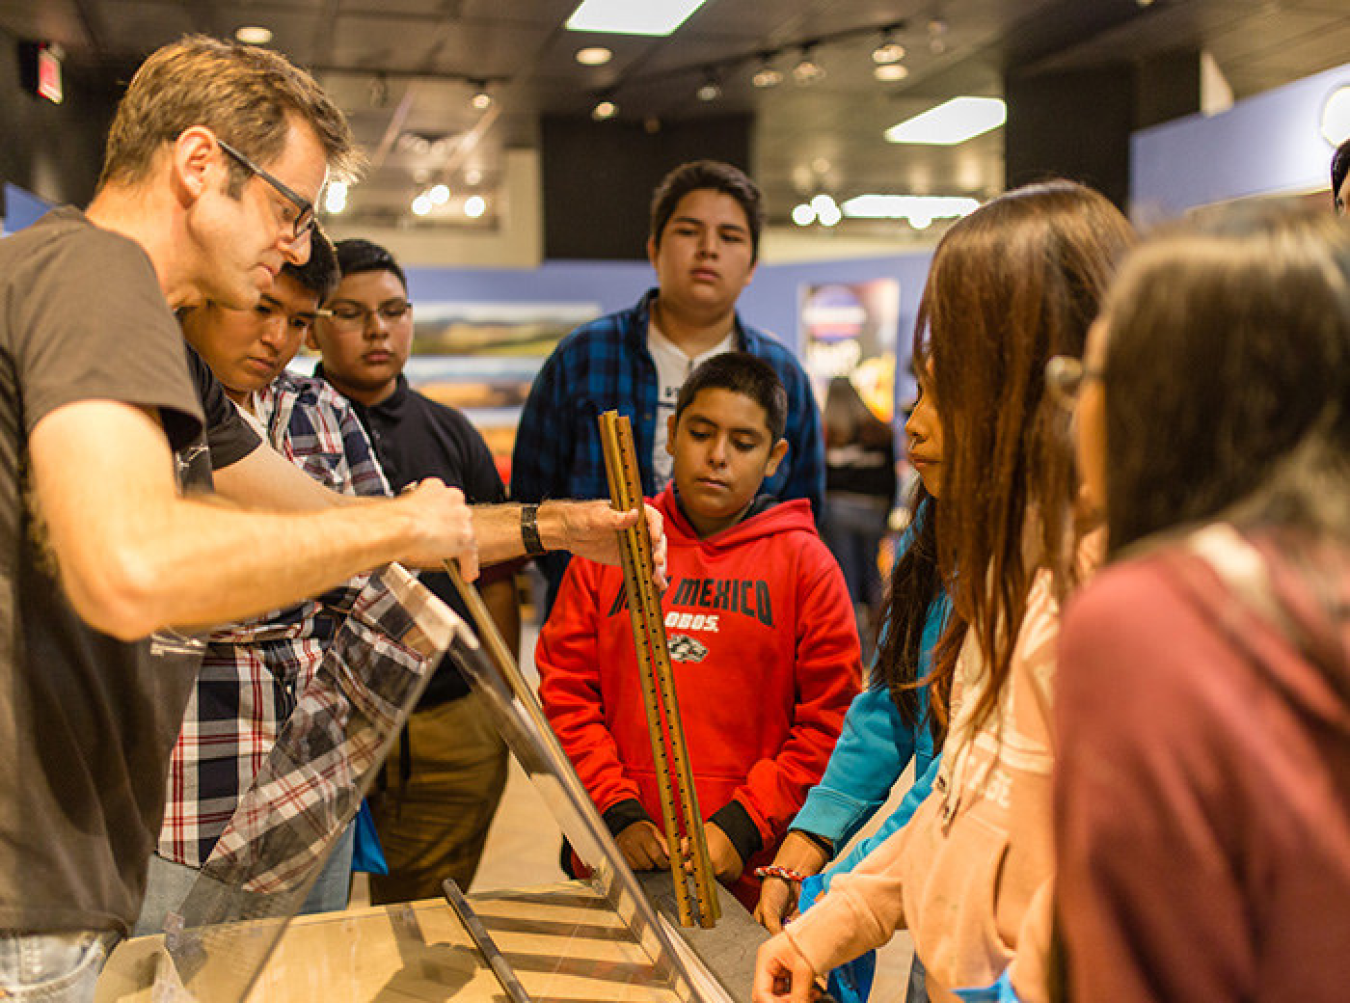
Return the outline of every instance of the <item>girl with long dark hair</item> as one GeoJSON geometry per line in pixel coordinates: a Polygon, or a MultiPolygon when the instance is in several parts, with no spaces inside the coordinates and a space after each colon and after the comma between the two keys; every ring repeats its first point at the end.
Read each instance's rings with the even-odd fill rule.
{"type": "Polygon", "coordinates": [[[1065,417],[1045,396],[1044,367],[1052,355],[1078,356],[1118,258],[1133,239],[1129,224],[1103,196],[1073,183],[1054,182],[1010,191],[954,225],[939,244],[920,305],[917,359],[931,364],[945,444],[943,492],[938,504],[938,563],[953,609],[927,678],[934,714],[948,725],[935,787],[905,826],[834,884],[829,894],[760,950],[755,987],[756,1002],[807,1001],[815,975],[885,941],[899,925],[909,926],[934,1001],[955,1000],[955,988],[987,986],[1006,975],[1023,999],[1044,1000],[1053,867],[1049,800],[1055,741],[1051,725],[1059,599],[1086,555],[1072,516],[1076,485],[1065,417]]]}
{"type": "MultiPolygon", "coordinates": [[[[939,717],[930,713],[924,678],[929,674],[931,653],[951,608],[942,587],[937,558],[936,498],[942,494],[943,440],[929,366],[916,371],[919,395],[905,423],[909,458],[919,472],[920,482],[913,504],[914,515],[895,564],[885,605],[879,650],[867,689],[851,703],[841,736],[820,783],[811,790],[764,879],[755,918],[776,933],[799,901],[812,902],[840,874],[847,872],[892,833],[905,825],[932,785],[935,754],[943,735],[939,717]],[[915,782],[901,803],[873,834],[859,842],[820,877],[815,877],[879,810],[912,760],[915,782]]],[[[866,997],[874,968],[870,957],[857,966],[831,974],[831,994],[842,1003],[866,997]]],[[[910,975],[908,1003],[926,1001],[922,964],[915,960],[910,975]]]]}

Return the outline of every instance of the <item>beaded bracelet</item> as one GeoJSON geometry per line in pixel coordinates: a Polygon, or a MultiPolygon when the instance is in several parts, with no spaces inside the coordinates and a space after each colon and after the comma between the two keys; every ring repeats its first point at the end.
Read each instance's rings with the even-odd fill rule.
{"type": "Polygon", "coordinates": [[[775,877],[793,883],[800,884],[805,880],[806,876],[792,869],[776,865],[769,865],[756,868],[754,876],[762,880],[767,877],[775,877]]]}

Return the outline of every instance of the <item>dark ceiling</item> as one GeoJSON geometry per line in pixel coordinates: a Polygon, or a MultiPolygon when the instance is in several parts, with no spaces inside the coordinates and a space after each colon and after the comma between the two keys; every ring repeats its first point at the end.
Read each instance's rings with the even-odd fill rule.
{"type": "Polygon", "coordinates": [[[462,196],[475,190],[491,198],[503,178],[506,149],[538,147],[541,114],[586,116],[601,93],[612,93],[622,118],[658,129],[663,123],[731,112],[753,113],[752,170],[764,188],[773,220],[783,221],[795,203],[821,190],[842,199],[865,191],[989,196],[1003,187],[1003,138],[1000,130],[954,147],[897,147],[882,140],[883,129],[956,94],[1001,95],[1004,73],[1123,67],[1176,51],[1208,50],[1238,98],[1341,64],[1350,58],[1350,20],[1346,0],[878,0],[709,0],[671,37],[661,38],[573,33],[562,28],[578,0],[266,0],[226,3],[209,0],[0,0],[0,28],[20,37],[56,41],[77,61],[126,68],[159,45],[191,30],[229,37],[240,25],[261,24],[275,32],[271,45],[314,71],[349,114],[374,163],[366,181],[352,193],[350,213],[376,219],[406,213],[412,196],[437,180],[448,183],[458,196],[433,219],[461,222],[462,196]],[[902,24],[895,37],[906,49],[906,79],[885,84],[874,79],[871,56],[884,25],[902,24]],[[791,80],[802,44],[814,41],[823,79],[804,87],[791,80]],[[773,89],[756,89],[749,80],[766,52],[788,79],[773,89]],[[587,45],[605,45],[615,53],[608,65],[588,69],[573,54],[587,45]],[[494,103],[484,112],[470,106],[475,80],[485,80],[494,103]],[[694,96],[712,73],[722,92],[707,103],[694,96]]]}

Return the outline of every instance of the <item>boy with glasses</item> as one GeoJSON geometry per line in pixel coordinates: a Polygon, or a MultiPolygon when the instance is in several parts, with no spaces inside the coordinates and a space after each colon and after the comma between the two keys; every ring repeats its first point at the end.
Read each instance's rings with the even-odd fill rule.
{"type": "MultiPolygon", "coordinates": [[[[471,504],[504,501],[505,490],[486,442],[459,411],[436,403],[411,388],[403,374],[413,338],[413,319],[404,272],[387,250],[366,240],[351,239],[336,244],[341,280],[310,334],[310,344],[322,352],[322,364],[315,372],[347,396],[374,444],[379,461],[395,491],[431,475],[462,489],[471,504]]],[[[462,675],[446,660],[438,668],[385,768],[384,790],[369,799],[391,873],[371,876],[371,898],[376,904],[439,896],[441,881],[450,876],[467,889],[478,866],[486,836],[507,778],[507,749],[462,675]]],[[[512,564],[486,569],[479,584],[484,601],[513,653],[518,655],[520,621],[512,564]]],[[[421,581],[466,618],[452,584],[444,574],[423,573],[421,581]]]]}

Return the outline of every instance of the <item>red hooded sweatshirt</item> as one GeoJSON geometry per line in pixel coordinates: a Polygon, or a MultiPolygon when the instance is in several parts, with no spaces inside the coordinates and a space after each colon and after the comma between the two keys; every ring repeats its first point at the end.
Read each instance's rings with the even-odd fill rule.
{"type": "MultiPolygon", "coordinates": [[[[851,602],[839,566],[817,535],[808,502],[797,500],[774,505],[702,541],[685,519],[670,487],[651,503],[663,513],[668,544],[668,586],[662,600],[677,695],[701,813],[725,831],[747,864],[732,891],[750,909],[760,893],[753,869],[769,862],[808,789],[820,779],[861,679],[860,651],[851,602]]],[[[584,784],[614,834],[641,818],[660,819],[660,803],[621,569],[573,558],[536,651],[544,710],[584,784]]]]}

